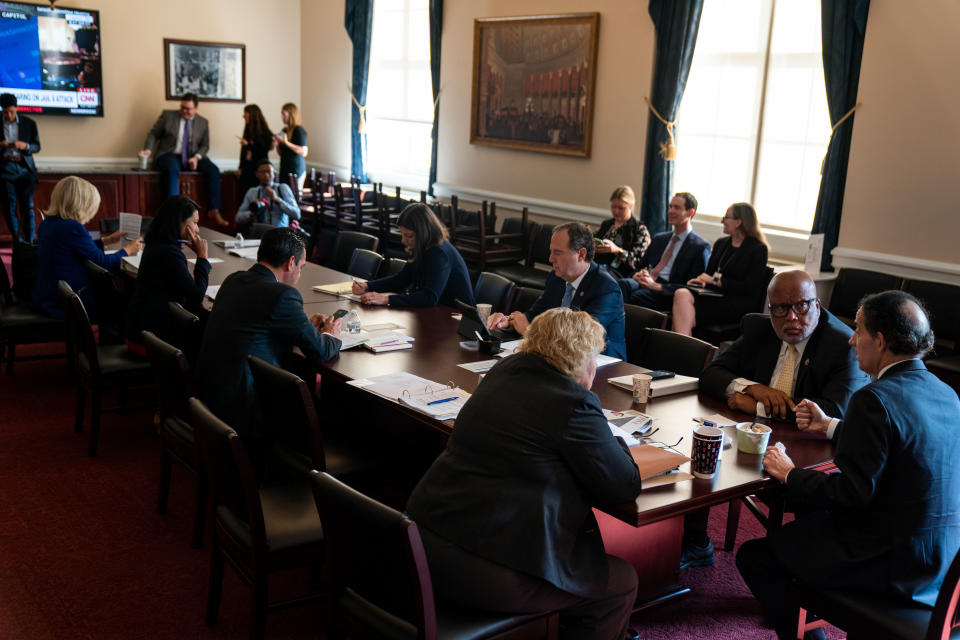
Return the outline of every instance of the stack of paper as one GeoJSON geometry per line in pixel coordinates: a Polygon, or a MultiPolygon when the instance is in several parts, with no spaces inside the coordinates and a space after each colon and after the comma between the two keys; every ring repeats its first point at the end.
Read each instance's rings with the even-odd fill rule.
{"type": "Polygon", "coordinates": [[[440,420],[452,419],[456,417],[470,395],[452,383],[444,385],[406,372],[400,372],[367,379],[358,379],[348,382],[349,385],[365,389],[380,396],[412,408],[420,412],[440,420]]]}
{"type": "Polygon", "coordinates": [[[393,332],[381,332],[369,335],[363,344],[364,347],[376,353],[399,350],[411,349],[414,338],[393,332]]]}
{"type": "Polygon", "coordinates": [[[636,434],[643,435],[649,432],[653,424],[653,417],[635,410],[629,410],[617,411],[604,409],[603,412],[615,435],[623,437],[627,442],[628,446],[635,446],[633,445],[641,443],[633,437],[636,434]],[[628,436],[634,440],[633,443],[624,436],[628,436]]]}
{"type": "MultiPolygon", "coordinates": [[[[660,397],[668,395],[690,391],[696,391],[698,388],[698,378],[683,376],[678,374],[671,378],[656,380],[652,380],[649,397],[660,397]]],[[[633,392],[632,374],[613,378],[609,378],[608,382],[618,387],[633,392]]],[[[640,374],[650,370],[641,368],[640,374]]]]}

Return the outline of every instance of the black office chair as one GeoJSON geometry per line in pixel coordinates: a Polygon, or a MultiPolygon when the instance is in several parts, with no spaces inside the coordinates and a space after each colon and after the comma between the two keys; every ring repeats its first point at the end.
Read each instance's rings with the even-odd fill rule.
{"type": "Polygon", "coordinates": [[[435,599],[427,559],[416,523],[403,514],[356,491],[326,473],[311,471],[315,499],[326,537],[326,555],[332,571],[331,610],[331,638],[341,632],[352,638],[417,638],[425,640],[458,639],[557,638],[558,614],[514,614],[477,611],[435,599]]]}
{"type": "Polygon", "coordinates": [[[16,345],[37,344],[55,342],[67,342],[67,328],[65,322],[32,309],[27,300],[15,300],[5,267],[0,263],[0,363],[6,361],[6,375],[13,375],[14,361],[23,361],[67,357],[67,352],[52,354],[16,356],[16,345]]]}
{"type": "Polygon", "coordinates": [[[935,353],[931,356],[942,357],[960,353],[960,286],[945,283],[914,280],[903,280],[903,290],[919,299],[927,309],[935,338],[935,353]]]}
{"type": "Polygon", "coordinates": [[[360,232],[344,230],[340,230],[337,234],[334,244],[331,259],[328,266],[332,269],[343,272],[346,272],[349,267],[349,263],[355,249],[365,249],[371,251],[376,251],[379,240],[376,236],[360,232]]]}
{"type": "Polygon", "coordinates": [[[513,297],[514,284],[505,278],[496,274],[488,272],[481,272],[478,277],[474,289],[474,295],[476,303],[483,303],[492,304],[492,312],[505,312],[513,297]]]}
{"type": "Polygon", "coordinates": [[[519,286],[514,288],[514,294],[509,307],[509,312],[518,311],[524,312],[528,311],[536,300],[543,294],[543,290],[529,287],[519,286]]]}
{"type": "Polygon", "coordinates": [[[837,274],[829,304],[827,308],[842,321],[852,327],[860,300],[866,295],[892,289],[897,289],[901,287],[902,279],[898,276],[866,270],[846,268],[841,268],[837,274]]]}
{"type": "Polygon", "coordinates": [[[262,638],[265,632],[266,616],[269,611],[318,599],[323,594],[312,594],[281,602],[269,602],[269,573],[298,568],[317,569],[323,557],[323,533],[308,481],[259,487],[245,446],[234,430],[214,416],[200,400],[192,397],[189,402],[189,415],[207,472],[210,493],[211,557],[205,624],[214,626],[218,618],[225,560],[229,560],[241,578],[253,591],[251,638],[262,638]]]}
{"type": "Polygon", "coordinates": [[[96,322],[98,326],[98,336],[100,344],[122,344],[124,340],[124,325],[127,307],[132,294],[120,275],[114,273],[88,260],[84,260],[84,266],[90,285],[96,310],[96,322]]]}
{"type": "Polygon", "coordinates": [[[382,265],[380,277],[395,275],[401,271],[407,263],[407,261],[403,259],[391,257],[384,261],[382,265]]]}
{"type": "Polygon", "coordinates": [[[191,367],[195,366],[201,343],[204,327],[202,322],[198,316],[184,308],[181,304],[169,301],[168,306],[170,321],[171,339],[172,345],[183,351],[191,367]]]}
{"type": "Polygon", "coordinates": [[[692,337],[666,330],[653,328],[646,328],[641,350],[637,361],[633,364],[653,370],[668,370],[681,375],[699,377],[702,371],[713,358],[717,350],[714,345],[692,337]]]}
{"type": "MultiPolygon", "coordinates": [[[[735,322],[713,324],[697,325],[693,331],[693,336],[713,344],[719,344],[723,342],[737,340],[740,336],[741,318],[737,318],[735,322]]],[[[766,266],[761,285],[756,292],[755,301],[752,311],[763,313],[767,311],[765,305],[768,287],[774,273],[772,267],[766,266]]]]}
{"type": "Polygon", "coordinates": [[[643,343],[646,336],[645,329],[649,328],[664,329],[667,325],[668,317],[666,313],[640,306],[624,303],[625,317],[625,333],[627,356],[626,361],[639,366],[643,349],[643,343]]]}
{"type": "Polygon", "coordinates": [[[383,259],[381,255],[373,251],[358,248],[354,250],[345,273],[361,279],[368,280],[376,278],[380,270],[383,259]]]}
{"type": "Polygon", "coordinates": [[[519,286],[537,289],[544,289],[546,280],[551,271],[535,265],[548,263],[550,251],[549,247],[554,229],[554,225],[541,225],[533,237],[530,253],[525,264],[508,264],[495,266],[492,271],[514,282],[519,286]]]}

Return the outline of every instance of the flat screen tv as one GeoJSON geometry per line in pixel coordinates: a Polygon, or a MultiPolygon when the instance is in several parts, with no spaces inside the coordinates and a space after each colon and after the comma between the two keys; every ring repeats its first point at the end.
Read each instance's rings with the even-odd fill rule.
{"type": "Polygon", "coordinates": [[[47,5],[0,1],[0,91],[17,95],[19,111],[30,113],[91,116],[103,116],[103,92],[101,68],[101,47],[99,11],[71,8],[51,8],[47,5]]]}

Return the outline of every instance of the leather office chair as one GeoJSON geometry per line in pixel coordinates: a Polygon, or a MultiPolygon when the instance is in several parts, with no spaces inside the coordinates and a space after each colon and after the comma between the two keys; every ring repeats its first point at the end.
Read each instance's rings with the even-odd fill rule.
{"type": "Polygon", "coordinates": [[[100,430],[100,416],[102,412],[117,411],[119,408],[102,408],[102,397],[105,390],[118,389],[122,405],[128,388],[136,386],[145,386],[152,383],[152,375],[149,361],[131,354],[124,344],[108,345],[97,345],[90,322],[82,302],[66,282],[61,280],[58,284],[58,292],[65,311],[68,330],[75,349],[74,369],[78,375],[78,391],[74,432],[81,433],[83,429],[86,399],[89,393],[91,408],[90,438],[88,452],[89,457],[96,457],[100,430]]]}
{"type": "Polygon", "coordinates": [[[493,312],[505,312],[513,296],[514,284],[505,278],[496,274],[488,272],[482,272],[477,279],[474,289],[474,295],[476,303],[484,303],[491,304],[493,312]]]}
{"type": "Polygon", "coordinates": [[[852,327],[859,302],[865,295],[893,289],[901,288],[902,279],[897,276],[860,269],[841,268],[838,273],[834,285],[829,304],[827,308],[842,321],[852,327]]]}
{"type": "Polygon", "coordinates": [[[881,594],[857,592],[835,589],[822,589],[802,584],[796,585],[802,607],[798,626],[797,637],[802,639],[804,632],[828,623],[846,631],[848,640],[960,640],[960,611],[957,606],[960,601],[960,552],[955,557],[945,577],[933,609],[881,594]],[[816,613],[820,620],[810,623],[806,622],[807,610],[816,613]]]}
{"type": "Polygon", "coordinates": [[[167,509],[173,461],[178,462],[194,476],[195,489],[194,520],[191,545],[196,549],[202,546],[204,529],[207,489],[207,480],[196,444],[193,428],[188,419],[188,400],[193,392],[193,379],[191,366],[183,352],[158,338],[151,331],[143,331],[142,335],[148,358],[152,367],[157,388],[160,425],[159,433],[161,440],[161,469],[157,513],[165,514],[167,509]]]}
{"type": "Polygon", "coordinates": [[[316,568],[323,556],[323,534],[308,482],[259,486],[245,447],[234,430],[214,416],[199,399],[190,398],[189,414],[207,473],[210,492],[211,559],[206,610],[206,624],[213,627],[217,621],[222,590],[224,563],[227,559],[253,593],[251,639],[263,638],[268,611],[319,599],[321,594],[312,594],[292,600],[270,603],[268,597],[268,576],[273,572],[297,568],[316,568]]]}
{"type": "Polygon", "coordinates": [[[98,327],[98,337],[100,344],[122,344],[124,340],[124,324],[127,306],[132,292],[128,290],[121,277],[88,260],[84,260],[84,266],[90,285],[96,309],[96,319],[98,327]]]}
{"type": "Polygon", "coordinates": [[[354,250],[347,267],[346,271],[349,275],[366,280],[368,280],[376,278],[380,270],[383,259],[381,255],[373,251],[358,248],[354,250]]]}
{"type": "Polygon", "coordinates": [[[428,564],[417,525],[405,515],[358,492],[326,473],[312,471],[311,476],[316,503],[326,536],[326,550],[332,573],[332,634],[341,631],[353,638],[417,638],[422,640],[499,638],[557,638],[557,614],[538,614],[530,615],[483,612],[435,600],[428,564]]]}
{"type": "MultiPolygon", "coordinates": [[[[741,317],[734,322],[709,325],[699,325],[693,328],[693,336],[717,345],[723,342],[736,340],[741,334],[741,317]]],[[[762,283],[763,285],[757,289],[753,312],[767,313],[765,305],[768,287],[774,273],[772,267],[766,266],[762,283]]]]}
{"type": "Polygon", "coordinates": [[[383,262],[380,277],[383,277],[391,275],[395,275],[401,271],[407,263],[407,261],[403,259],[391,257],[383,262]]]}
{"type": "Polygon", "coordinates": [[[547,276],[552,272],[548,269],[537,267],[536,264],[547,264],[549,260],[549,247],[554,229],[554,225],[541,225],[533,239],[530,251],[524,264],[515,264],[497,265],[490,270],[516,283],[517,285],[536,289],[544,289],[547,276]]]}
{"type": "Polygon", "coordinates": [[[168,308],[170,317],[171,337],[172,345],[184,352],[190,366],[194,368],[198,356],[203,334],[204,327],[203,323],[198,316],[184,308],[181,304],[174,302],[168,302],[168,308]]]}
{"type": "Polygon", "coordinates": [[[359,248],[371,251],[376,251],[379,241],[377,237],[369,234],[354,231],[340,230],[334,242],[331,259],[328,266],[332,269],[343,272],[347,271],[354,250],[359,248]]]}
{"type": "Polygon", "coordinates": [[[644,329],[645,336],[637,362],[632,363],[652,370],[665,369],[681,375],[698,377],[709,362],[713,359],[716,349],[714,345],[692,337],[666,330],[653,328],[644,329]]]}
{"type": "Polygon", "coordinates": [[[960,353],[960,286],[937,282],[913,280],[903,280],[903,290],[919,299],[927,309],[930,321],[935,337],[935,357],[942,357],[960,353]]]}
{"type": "Polygon", "coordinates": [[[627,354],[627,362],[639,365],[643,348],[643,343],[646,336],[644,329],[649,328],[663,329],[667,326],[668,314],[645,307],[624,303],[625,317],[625,334],[627,354]]]}
{"type": "Polygon", "coordinates": [[[509,312],[518,311],[524,312],[528,311],[536,300],[543,294],[543,290],[523,286],[519,286],[514,288],[514,294],[509,307],[509,312]]]}
{"type": "Polygon", "coordinates": [[[6,375],[13,375],[14,361],[21,361],[68,357],[69,350],[63,353],[23,356],[17,357],[16,352],[16,345],[38,344],[53,342],[65,342],[67,338],[67,328],[65,322],[32,309],[26,300],[15,300],[11,288],[6,268],[0,263],[0,363],[6,361],[6,375]]]}

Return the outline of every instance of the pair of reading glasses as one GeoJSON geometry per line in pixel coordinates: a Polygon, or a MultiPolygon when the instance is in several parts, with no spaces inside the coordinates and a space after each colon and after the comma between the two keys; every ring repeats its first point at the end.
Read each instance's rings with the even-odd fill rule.
{"type": "Polygon", "coordinates": [[[797,316],[802,316],[809,312],[811,305],[816,302],[818,298],[811,298],[788,304],[769,304],[768,307],[772,316],[779,318],[786,317],[791,308],[797,316]]]}

